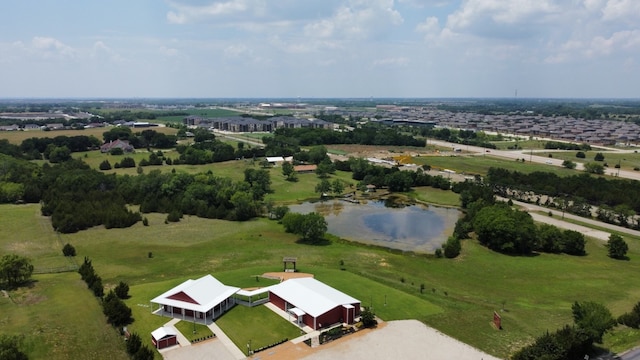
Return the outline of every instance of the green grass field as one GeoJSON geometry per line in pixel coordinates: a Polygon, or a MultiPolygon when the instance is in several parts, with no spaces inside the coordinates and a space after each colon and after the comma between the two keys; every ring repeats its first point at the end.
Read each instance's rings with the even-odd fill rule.
{"type": "Polygon", "coordinates": [[[62,273],[49,275],[35,275],[32,286],[9,292],[10,298],[0,297],[0,325],[4,334],[24,335],[24,348],[30,359],[123,359],[127,358],[123,339],[105,320],[99,300],[94,297],[77,273],[62,273]]]}
{"type": "Polygon", "coordinates": [[[523,162],[494,157],[490,155],[480,156],[467,156],[460,155],[456,156],[427,156],[415,157],[411,160],[419,165],[429,165],[433,168],[438,169],[448,169],[453,170],[459,173],[485,175],[490,167],[498,167],[513,171],[528,173],[536,171],[552,172],[560,176],[568,176],[575,175],[577,171],[554,166],[549,166],[544,164],[532,163],[527,161],[523,162]]]}
{"type": "MultiPolygon", "coordinates": [[[[470,240],[464,242],[461,256],[452,261],[351,243],[333,237],[330,246],[299,245],[295,236],[285,233],[277,222],[261,219],[238,223],[187,216],[179,223],[164,224],[166,214],[145,214],[151,226],[137,224],[127,229],[106,229],[98,227],[74,234],[55,234],[48,219],[41,216],[38,205],[0,205],[0,252],[20,254],[31,258],[36,270],[66,266],[70,263],[62,256],[61,247],[68,242],[77,248],[79,263],[84,256],[89,257],[107,289],[124,280],[130,285],[131,298],[125,301],[132,309],[135,322],[128,327],[139,334],[146,344],[150,345],[149,333],[169,320],[150,313],[149,300],[185,280],[211,274],[227,284],[242,287],[267,286],[274,282],[256,276],[268,271],[280,271],[282,256],[297,256],[299,271],[314,273],[318,279],[361,300],[364,306],[373,305],[376,314],[385,320],[415,318],[476,347],[503,358],[544,332],[571,323],[571,305],[574,301],[591,300],[605,303],[616,317],[632,308],[640,294],[640,239],[624,237],[630,248],[630,262],[608,259],[603,242],[589,240],[586,257],[544,254],[530,257],[511,257],[492,252],[470,240]],[[493,310],[502,313],[504,331],[493,330],[491,324],[493,310]]],[[[54,351],[53,359],[82,358],[87,354],[101,353],[95,358],[125,358],[121,337],[106,324],[99,305],[75,273],[37,275],[34,287],[10,292],[11,299],[27,299],[14,302],[0,296],[0,309],[4,309],[0,324],[11,333],[29,334],[26,346],[31,358],[39,358],[47,351],[54,351]],[[34,314],[44,330],[31,336],[34,314]],[[57,331],[66,318],[73,318],[74,326],[57,331]],[[63,346],[56,343],[57,334],[69,340],[63,346]],[[69,301],[77,307],[73,312],[62,308],[69,301]],[[76,323],[75,312],[88,318],[76,323]]],[[[539,170],[553,171],[560,175],[576,174],[572,170],[481,156],[424,157],[414,158],[419,163],[471,174],[484,174],[492,166],[527,172],[539,170]]],[[[279,203],[292,203],[319,198],[314,189],[319,180],[315,174],[300,174],[297,182],[286,182],[279,166],[269,169],[274,192],[266,197],[279,203]]],[[[244,168],[261,168],[249,159],[199,166],[190,165],[147,167],[142,170],[181,171],[192,173],[211,171],[219,176],[242,180],[244,168]]],[[[429,188],[418,188],[407,194],[418,200],[455,207],[459,200],[457,193],[429,188]]],[[[621,350],[640,344],[640,332],[620,327],[606,337],[605,345],[614,350],[621,350]]],[[[123,158],[94,152],[74,154],[96,168],[101,161],[123,158]]],[[[340,179],[355,186],[350,173],[337,172],[331,177],[340,179]]],[[[134,168],[108,171],[113,173],[136,175],[134,168]]],[[[149,155],[144,150],[131,155],[137,162],[149,155]]],[[[246,344],[246,334],[240,334],[235,343],[246,344]]],[[[260,339],[258,335],[248,334],[249,338],[260,339]]]]}
{"type": "MultiPolygon", "coordinates": [[[[141,335],[145,343],[150,343],[147,334],[168,320],[150,313],[149,300],[188,278],[195,278],[210,273],[226,283],[238,286],[264,286],[270,283],[261,278],[256,285],[255,275],[280,270],[282,256],[297,256],[299,271],[315,273],[318,279],[361,300],[365,306],[372,304],[377,315],[386,320],[415,318],[474,346],[499,356],[505,356],[543,332],[571,322],[570,304],[579,300],[591,300],[605,303],[616,316],[631,309],[640,295],[640,249],[636,239],[630,239],[630,261],[616,261],[608,258],[603,242],[588,241],[586,257],[542,254],[530,257],[514,257],[497,254],[470,240],[464,241],[461,257],[451,260],[412,255],[335,240],[328,247],[298,244],[295,237],[284,232],[277,222],[261,219],[240,223],[186,217],[179,223],[164,224],[164,214],[147,214],[151,226],[135,225],[128,229],[106,229],[99,227],[78,233],[61,235],[58,243],[49,225],[39,221],[38,205],[1,205],[0,210],[1,251],[30,256],[36,265],[43,259],[63,258],[58,245],[69,242],[77,248],[78,257],[89,256],[107,288],[121,281],[129,282],[131,298],[125,302],[132,308],[135,321],[129,328],[141,335]],[[501,311],[504,331],[493,330],[490,324],[493,311],[501,311]],[[340,260],[346,270],[340,271],[340,260]]],[[[48,329],[71,319],[76,326],[65,329],[70,339],[58,358],[77,358],[109,347],[122,352],[120,340],[115,331],[105,324],[98,304],[75,273],[36,275],[36,287],[9,292],[13,298],[42,299],[23,307],[0,297],[0,306],[15,311],[5,311],[1,323],[12,332],[28,334],[34,320],[28,320],[37,314],[39,326],[48,329]],[[76,320],[78,312],[93,320],[76,320]],[[72,311],[66,306],[72,296],[74,307],[72,311]],[[96,344],[95,336],[103,341],[96,344]]],[[[640,332],[618,329],[606,339],[606,345],[618,350],[640,343],[640,332]]],[[[27,343],[30,356],[35,358],[56,343],[55,332],[43,331],[27,343]]]]}
{"type": "Polygon", "coordinates": [[[216,323],[234,343],[240,350],[247,354],[247,344],[251,343],[251,349],[255,349],[273,344],[285,339],[292,339],[300,336],[300,329],[279,316],[265,306],[247,307],[238,305],[218,319],[216,323]]]}
{"type": "Polygon", "coordinates": [[[577,158],[576,155],[577,151],[552,152],[550,153],[546,152],[540,153],[537,155],[546,156],[550,154],[555,158],[565,160],[569,160],[575,162],[587,163],[588,162],[595,162],[594,158],[597,153],[600,152],[604,155],[605,159],[601,162],[596,162],[603,165],[608,163],[608,168],[607,173],[615,171],[615,165],[620,164],[620,168],[624,170],[632,170],[635,168],[640,168],[640,153],[635,152],[623,153],[610,152],[593,150],[591,151],[585,151],[585,158],[577,158]]]}

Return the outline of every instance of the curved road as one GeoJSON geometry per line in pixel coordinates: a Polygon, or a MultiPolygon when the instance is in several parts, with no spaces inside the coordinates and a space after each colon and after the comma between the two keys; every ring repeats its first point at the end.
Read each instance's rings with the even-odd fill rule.
{"type": "MultiPolygon", "coordinates": [[[[561,211],[519,201],[513,201],[513,203],[525,209],[532,216],[535,221],[550,224],[564,229],[577,231],[582,233],[586,236],[593,237],[604,241],[608,241],[610,234],[609,232],[594,229],[589,227],[568,222],[561,219],[565,218],[574,220],[601,228],[613,230],[617,232],[640,237],[640,231],[633,230],[628,228],[606,223],[592,219],[586,218],[564,212],[564,216],[561,211]],[[537,212],[552,213],[553,217],[537,213],[537,212]]],[[[507,199],[500,198],[505,202],[507,199]]]]}

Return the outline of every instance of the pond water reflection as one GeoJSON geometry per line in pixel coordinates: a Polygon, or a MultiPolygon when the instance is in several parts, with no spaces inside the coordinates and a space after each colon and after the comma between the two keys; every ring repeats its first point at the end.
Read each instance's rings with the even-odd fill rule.
{"type": "Polygon", "coordinates": [[[456,222],[460,215],[459,210],[455,209],[430,206],[411,205],[399,208],[386,208],[383,201],[370,201],[365,204],[354,204],[338,200],[311,203],[307,202],[299,205],[290,206],[291,211],[299,213],[317,212],[324,216],[328,224],[328,232],[345,239],[407,251],[412,251],[426,253],[432,253],[443,244],[452,233],[456,222]]]}

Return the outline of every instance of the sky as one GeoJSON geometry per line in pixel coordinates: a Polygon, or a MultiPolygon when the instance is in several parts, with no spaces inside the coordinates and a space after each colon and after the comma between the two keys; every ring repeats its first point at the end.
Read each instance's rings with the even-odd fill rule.
{"type": "Polygon", "coordinates": [[[19,0],[0,3],[0,98],[99,98],[103,97],[172,98],[435,98],[464,97],[487,98],[640,98],[640,0],[106,0],[19,0]]]}

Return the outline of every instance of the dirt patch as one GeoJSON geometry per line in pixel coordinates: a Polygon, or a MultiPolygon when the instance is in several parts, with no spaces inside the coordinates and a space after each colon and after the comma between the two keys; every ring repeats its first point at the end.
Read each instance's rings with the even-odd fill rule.
{"type": "Polygon", "coordinates": [[[15,303],[22,306],[23,305],[33,305],[44,301],[48,298],[47,297],[43,295],[34,293],[32,292],[24,292],[26,293],[18,294],[13,296],[12,299],[15,303]]]}
{"type": "Polygon", "coordinates": [[[279,279],[282,281],[289,280],[287,279],[299,278],[314,277],[314,275],[313,274],[297,272],[267,272],[262,275],[262,277],[273,279],[279,279]]]}

